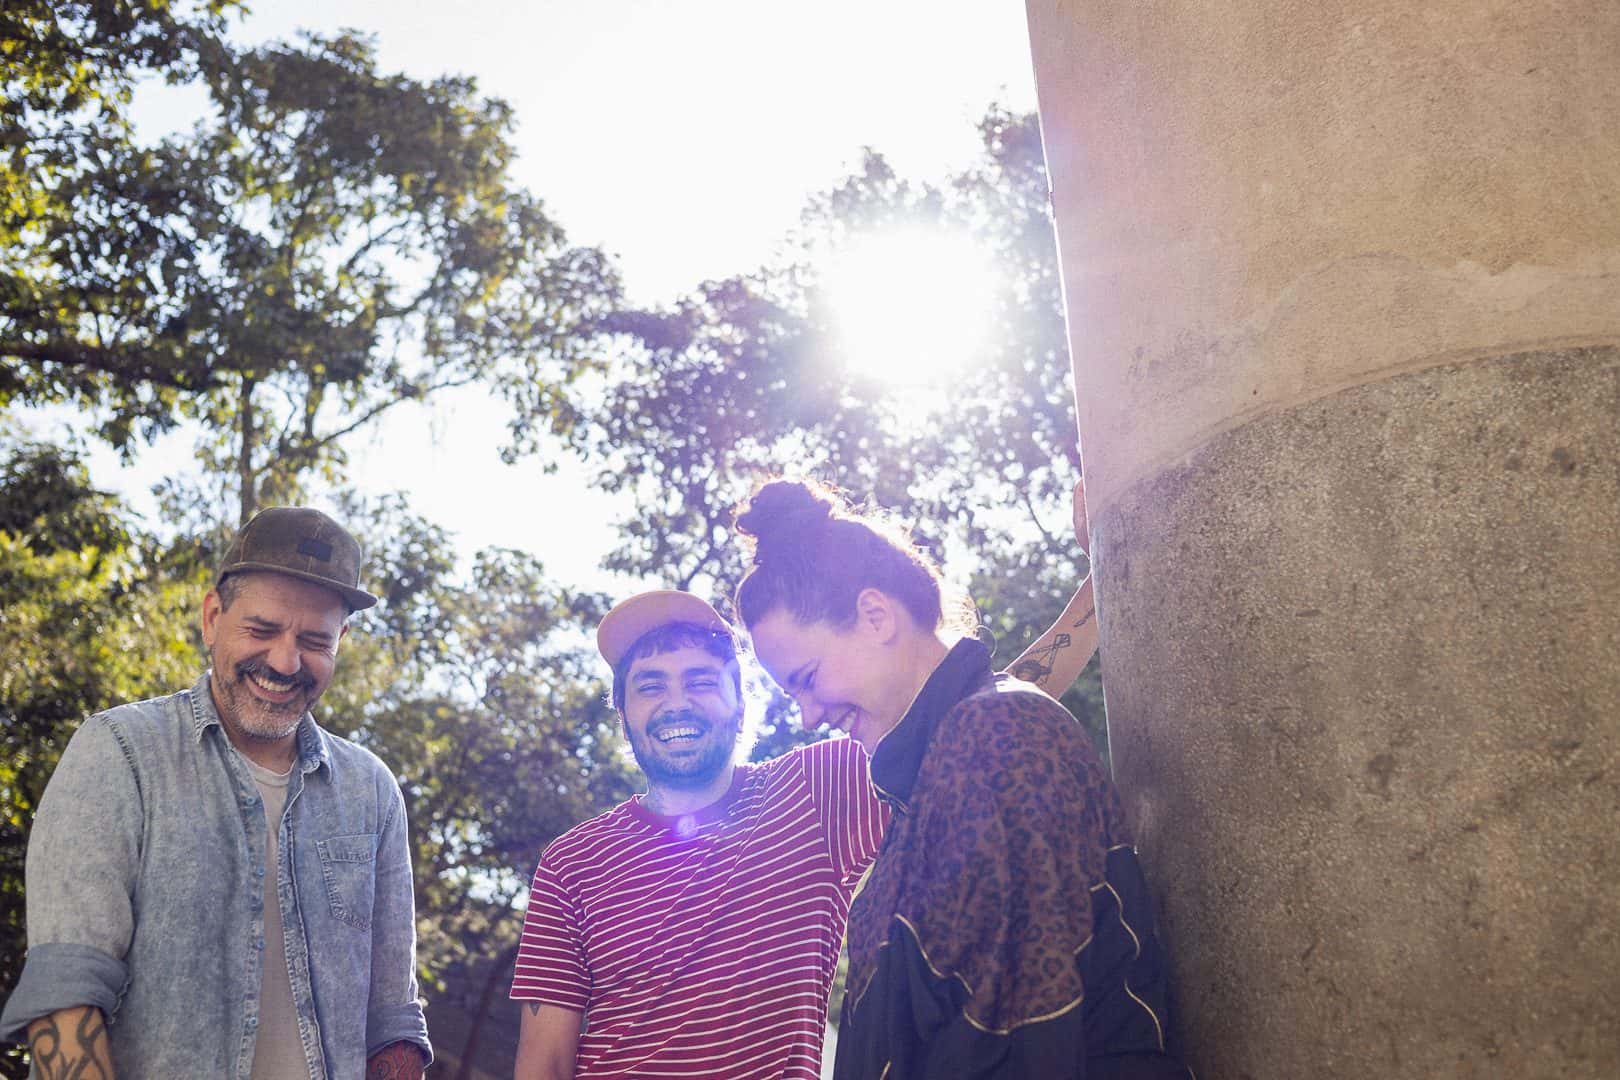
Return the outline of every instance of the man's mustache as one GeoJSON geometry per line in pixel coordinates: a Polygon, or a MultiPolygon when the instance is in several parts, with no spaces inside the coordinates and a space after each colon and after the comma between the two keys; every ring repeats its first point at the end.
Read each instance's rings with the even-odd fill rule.
{"type": "Polygon", "coordinates": [[[705,730],[711,726],[709,718],[699,711],[688,707],[670,711],[653,718],[647,729],[650,735],[666,727],[682,724],[691,724],[705,730]]]}
{"type": "Polygon", "coordinates": [[[307,670],[302,670],[290,676],[280,673],[265,661],[249,659],[240,662],[235,666],[238,679],[253,674],[263,674],[276,681],[292,683],[295,688],[305,690],[313,688],[314,679],[307,670]]]}

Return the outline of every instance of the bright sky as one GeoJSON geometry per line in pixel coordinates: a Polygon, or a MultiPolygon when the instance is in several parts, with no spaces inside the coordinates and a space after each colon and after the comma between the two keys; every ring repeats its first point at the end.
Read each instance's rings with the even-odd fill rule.
{"type": "Polygon", "coordinates": [[[542,197],[576,242],[599,245],[619,257],[632,296],[647,303],[670,299],[700,282],[757,266],[796,221],[806,195],[841,178],[867,144],[887,154],[904,175],[937,177],[971,160],[978,146],[974,123],[992,101],[1033,109],[1034,89],[1022,6],[998,0],[833,0],[791,5],[753,0],[486,0],[448,5],[439,0],[265,0],[245,25],[245,40],[286,37],[301,29],[355,28],[377,35],[382,66],[425,78],[448,72],[474,75],[484,93],[510,101],[518,115],[519,181],[542,197]]]}
{"type": "MultiPolygon", "coordinates": [[[[247,41],[286,37],[301,29],[355,28],[376,35],[382,67],[426,78],[449,72],[476,75],[483,93],[509,100],[518,115],[518,181],[540,196],[574,242],[600,246],[616,256],[632,301],[667,302],[702,281],[752,269],[765,261],[794,225],[807,197],[844,177],[867,145],[878,149],[909,179],[938,179],[972,162],[979,147],[974,123],[993,101],[1021,111],[1035,106],[1023,5],[997,0],[831,0],[795,5],[747,0],[347,0],[261,0],[238,36],[247,41]]],[[[495,544],[532,550],[563,580],[615,588],[594,566],[612,542],[607,523],[616,506],[586,487],[572,461],[549,477],[532,461],[507,468],[495,454],[505,424],[501,411],[475,396],[395,415],[356,451],[353,477],[365,491],[408,490],[415,510],[455,531],[464,552],[495,544]],[[561,520],[572,543],[558,544],[561,520]]],[[[137,468],[116,473],[108,455],[96,461],[97,478],[142,505],[141,490],[191,456],[191,437],[179,436],[144,456],[137,468]]],[[[141,99],[145,123],[158,130],[184,121],[184,103],[141,99]]]]}

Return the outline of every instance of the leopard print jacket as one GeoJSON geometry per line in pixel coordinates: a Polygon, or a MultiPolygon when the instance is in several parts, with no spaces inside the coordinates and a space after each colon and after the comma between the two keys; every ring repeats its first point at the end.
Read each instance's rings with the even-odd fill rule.
{"type": "Polygon", "coordinates": [[[872,764],[874,782],[895,807],[884,845],[851,910],[848,935],[850,962],[835,1076],[933,1075],[943,1054],[948,1075],[1019,1075],[1008,1054],[1030,1052],[1021,1071],[1060,1076],[1048,1062],[1106,1053],[1161,1053],[1164,1045],[1161,971],[1144,969],[1143,960],[1159,965],[1146,896],[1118,794],[1079,723],[1054,700],[1030,685],[990,673],[988,654],[975,642],[955,648],[900,725],[880,746],[872,764]],[[1003,1067],[974,1071],[973,1055],[1001,1062],[1003,1067]],[[1045,1042],[1034,1050],[1002,1037],[1022,1032],[1024,1043],[1045,1042]]]}

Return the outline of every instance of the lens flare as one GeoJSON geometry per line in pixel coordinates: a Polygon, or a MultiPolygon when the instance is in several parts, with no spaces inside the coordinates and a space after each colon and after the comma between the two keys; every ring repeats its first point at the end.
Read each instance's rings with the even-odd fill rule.
{"type": "Polygon", "coordinates": [[[821,292],[831,317],[837,351],[852,373],[894,389],[944,391],[985,346],[999,278],[984,250],[966,232],[912,228],[860,235],[828,259],[821,276],[821,292]]]}

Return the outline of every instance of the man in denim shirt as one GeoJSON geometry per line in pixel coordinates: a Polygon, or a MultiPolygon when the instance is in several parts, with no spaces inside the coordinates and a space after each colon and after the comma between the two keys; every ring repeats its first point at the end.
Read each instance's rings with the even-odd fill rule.
{"type": "Polygon", "coordinates": [[[89,718],[72,738],[41,800],[30,839],[25,880],[29,945],[25,970],[0,1019],[0,1037],[27,1036],[38,1076],[291,1078],[419,1077],[432,1056],[416,985],[413,897],[403,798],[391,772],[371,753],[321,729],[308,712],[330,682],[348,614],[377,602],[359,587],[360,547],[335,521],[313,509],[280,507],[258,513],[235,537],[202,604],[202,627],[212,666],[192,688],[167,697],[120,706],[89,718]]]}

